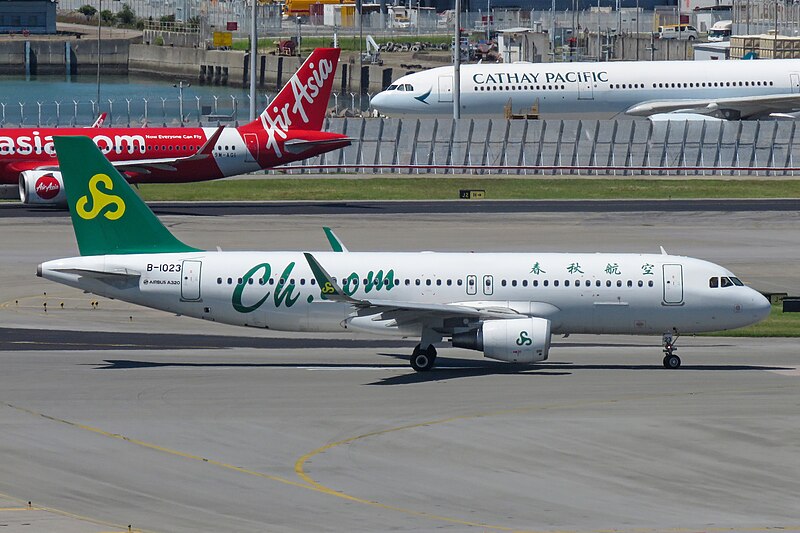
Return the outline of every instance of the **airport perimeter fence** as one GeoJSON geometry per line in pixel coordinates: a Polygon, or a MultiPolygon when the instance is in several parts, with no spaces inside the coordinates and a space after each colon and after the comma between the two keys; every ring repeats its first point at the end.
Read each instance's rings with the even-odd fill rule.
{"type": "Polygon", "coordinates": [[[428,176],[461,174],[522,176],[529,175],[610,175],[633,176],[688,175],[693,176],[729,175],[793,176],[800,173],[800,132],[795,121],[658,121],[621,119],[617,120],[536,120],[464,119],[460,121],[431,119],[332,119],[326,121],[325,130],[346,134],[354,140],[350,147],[283,167],[282,172],[407,174],[428,176]]]}
{"type": "MultiPolygon", "coordinates": [[[[795,121],[652,121],[641,119],[587,120],[422,119],[355,118],[327,118],[324,130],[345,134],[353,140],[350,147],[305,160],[270,172],[344,174],[358,173],[436,175],[470,174],[479,175],[730,175],[800,176],[800,132],[795,121]]],[[[104,101],[102,110],[108,112],[105,127],[180,126],[179,116],[184,116],[183,126],[237,126],[248,121],[249,97],[232,95],[179,100],[172,98],[141,98],[104,101]]],[[[63,101],[59,102],[0,103],[0,137],[4,129],[16,127],[85,126],[92,124],[99,111],[94,101],[63,101]]],[[[331,106],[341,110],[356,106],[357,94],[335,94],[331,106]]],[[[273,95],[261,94],[258,108],[263,109],[273,95]]]]}

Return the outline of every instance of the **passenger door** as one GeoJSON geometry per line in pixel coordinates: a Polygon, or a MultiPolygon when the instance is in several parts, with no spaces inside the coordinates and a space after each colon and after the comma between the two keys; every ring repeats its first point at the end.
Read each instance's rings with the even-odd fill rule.
{"type": "Polygon", "coordinates": [[[800,93],[800,73],[790,73],[790,87],[791,93],[800,93]]]}
{"type": "Polygon", "coordinates": [[[439,76],[439,102],[443,102],[448,103],[453,102],[453,76],[439,76]]]}
{"type": "Polygon", "coordinates": [[[185,301],[197,301],[201,299],[200,282],[201,284],[201,261],[193,260],[185,260],[182,262],[181,285],[181,299],[185,301]]]}
{"type": "Polygon", "coordinates": [[[246,145],[245,162],[257,162],[259,152],[258,143],[258,136],[254,133],[246,133],[243,135],[246,145]]]}
{"type": "Polygon", "coordinates": [[[663,303],[666,305],[682,305],[683,301],[682,270],[682,265],[678,264],[665,264],[663,267],[663,303]]]}

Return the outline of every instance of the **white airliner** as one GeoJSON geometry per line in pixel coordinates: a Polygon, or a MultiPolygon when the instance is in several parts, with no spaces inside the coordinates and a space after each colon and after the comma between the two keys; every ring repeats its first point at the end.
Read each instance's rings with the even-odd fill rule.
{"type": "Polygon", "coordinates": [[[435,345],[448,338],[453,346],[481,351],[488,358],[527,364],[547,359],[552,334],[587,333],[662,334],[665,368],[681,366],[674,346],[676,334],[732,329],[752,324],[769,314],[769,302],[725,268],[699,259],[662,254],[600,253],[380,253],[348,251],[332,232],[326,230],[333,252],[230,252],[197,250],[179,241],[167,230],[87,137],[54,137],[73,223],[81,256],[45,262],[38,267],[38,276],[103,296],[192,317],[237,325],[291,331],[332,332],[347,330],[420,338],[410,360],[415,371],[430,370],[436,359],[435,345]]]}
{"type": "MultiPolygon", "coordinates": [[[[686,113],[726,119],[754,119],[772,116],[787,117],[800,109],[800,59],[721,61],[669,61],[647,62],[470,64],[461,66],[461,117],[502,118],[508,104],[514,113],[528,112],[537,104],[541,118],[610,119],[621,115],[646,116],[665,113],[686,113]]],[[[453,117],[453,66],[445,66],[403,76],[372,98],[370,106],[386,116],[453,117]]]]}

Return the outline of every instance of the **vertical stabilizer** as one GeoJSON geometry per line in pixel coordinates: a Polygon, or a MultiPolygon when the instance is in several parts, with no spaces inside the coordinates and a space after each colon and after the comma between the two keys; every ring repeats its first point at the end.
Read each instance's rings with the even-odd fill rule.
{"type": "Polygon", "coordinates": [[[54,141],[77,242],[81,255],[94,255],[180,252],[199,251],[186,245],[173,236],[104,156],[90,138],[81,136],[55,136],[54,141]]]}
{"type": "Polygon", "coordinates": [[[333,85],[340,52],[339,48],[317,48],[309,56],[280,92],[255,121],[241,127],[242,130],[263,129],[267,131],[313,130],[317,131],[321,130],[333,85]]]}

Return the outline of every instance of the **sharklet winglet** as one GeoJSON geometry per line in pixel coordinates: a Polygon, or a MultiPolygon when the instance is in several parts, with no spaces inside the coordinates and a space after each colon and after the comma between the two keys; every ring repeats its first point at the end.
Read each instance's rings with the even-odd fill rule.
{"type": "Polygon", "coordinates": [[[352,298],[344,293],[340,287],[314,257],[311,253],[304,252],[304,256],[310,267],[324,298],[333,301],[342,301],[357,304],[361,303],[360,301],[352,298]],[[325,292],[327,290],[330,292],[325,292]]]}

